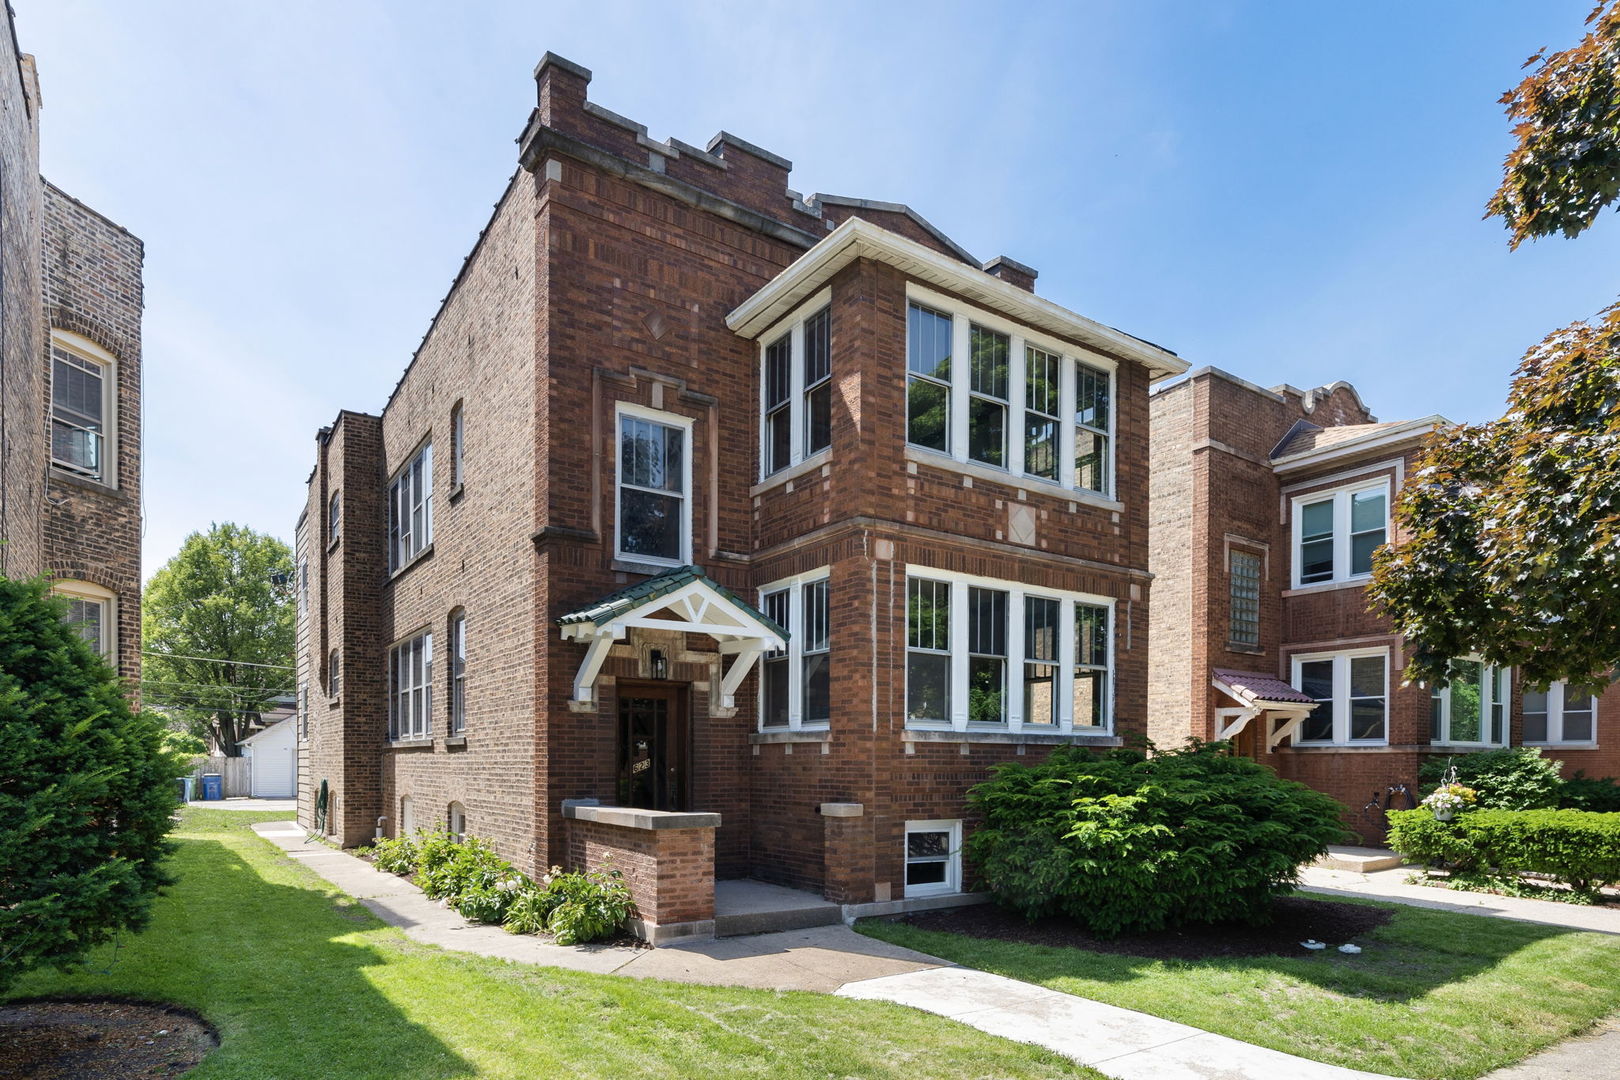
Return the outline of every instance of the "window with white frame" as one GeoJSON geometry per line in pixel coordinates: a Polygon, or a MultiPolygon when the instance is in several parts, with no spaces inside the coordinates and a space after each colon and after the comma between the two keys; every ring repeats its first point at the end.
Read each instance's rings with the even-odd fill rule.
{"type": "Polygon", "coordinates": [[[449,630],[450,634],[451,690],[449,731],[451,735],[461,735],[465,732],[466,712],[466,617],[464,611],[458,610],[451,616],[449,630]]]}
{"type": "Polygon", "coordinates": [[[830,620],[828,571],[824,569],[767,586],[761,590],[761,612],[789,632],[787,649],[767,652],[761,659],[760,723],[762,728],[822,727],[830,722],[830,620]]]}
{"type": "Polygon", "coordinates": [[[329,652],[328,663],[328,697],[333,698],[339,697],[341,688],[340,653],[336,648],[329,652]]]}
{"type": "Polygon", "coordinates": [[[1086,494],[1113,498],[1113,366],[1107,359],[1044,338],[1020,326],[913,285],[907,312],[907,441],[911,446],[943,453],[968,466],[981,466],[1057,483],[1086,494]],[[965,377],[959,374],[952,358],[966,356],[965,377]]]}
{"type": "Polygon", "coordinates": [[[106,588],[83,581],[61,580],[53,583],[51,590],[66,599],[68,603],[65,621],[78,631],[83,640],[102,657],[110,660],[114,659],[116,639],[114,615],[114,594],[106,588]]]}
{"type": "Polygon", "coordinates": [[[1431,687],[1431,743],[1438,744],[1486,746],[1506,745],[1510,671],[1470,658],[1452,661],[1450,668],[1451,681],[1444,687],[1431,687]]]}
{"type": "Polygon", "coordinates": [[[402,568],[431,544],[433,527],[432,502],[433,479],[431,442],[425,442],[392,480],[389,489],[389,572],[402,568]]]}
{"type": "Polygon", "coordinates": [[[622,558],[645,562],[676,564],[687,562],[690,556],[690,465],[688,449],[691,421],[685,418],[620,404],[618,420],[617,491],[617,554],[622,558]]]}
{"type": "Polygon", "coordinates": [[[1025,727],[1057,733],[1106,733],[1112,726],[1112,601],[1107,598],[1024,588],[1020,584],[913,566],[907,579],[907,722],[916,727],[1001,727],[1016,731],[1025,727]],[[1020,662],[1021,688],[1014,690],[1012,660],[1020,662]]]}
{"type": "Polygon", "coordinates": [[[930,820],[926,821],[907,821],[905,831],[905,896],[909,898],[922,896],[961,892],[961,842],[962,830],[960,820],[930,820]]]}
{"type": "Polygon", "coordinates": [[[1229,556],[1229,621],[1228,640],[1230,644],[1258,649],[1260,643],[1260,604],[1262,569],[1262,556],[1252,552],[1233,550],[1229,556]]]}
{"type": "Polygon", "coordinates": [[[299,683],[297,708],[300,738],[306,741],[309,737],[310,729],[310,715],[308,701],[308,690],[307,683],[299,683]]]}
{"type": "Polygon", "coordinates": [[[452,839],[458,843],[462,842],[465,838],[467,830],[465,808],[460,801],[450,803],[447,809],[448,831],[452,839]]]}
{"type": "Polygon", "coordinates": [[[451,488],[459,487],[464,483],[465,477],[464,465],[465,459],[465,428],[463,403],[458,401],[451,409],[451,488]]]}
{"type": "Polygon", "coordinates": [[[1593,745],[1596,741],[1597,696],[1602,693],[1603,687],[1571,686],[1562,682],[1553,682],[1542,692],[1526,687],[1523,693],[1522,713],[1523,721],[1522,742],[1527,745],[1593,745]]]}
{"type": "Polygon", "coordinates": [[[1294,737],[1295,745],[1330,745],[1383,744],[1387,742],[1388,710],[1388,651],[1384,648],[1329,654],[1295,655],[1292,660],[1293,686],[1317,702],[1316,708],[1302,721],[1294,737]]]}
{"type": "Polygon", "coordinates": [[[389,653],[389,739],[394,740],[423,739],[431,737],[433,663],[432,632],[422,632],[394,646],[389,653]]]}
{"type": "Polygon", "coordinates": [[[1387,481],[1380,480],[1374,484],[1325,493],[1316,493],[1293,498],[1294,562],[1294,587],[1365,578],[1371,574],[1373,553],[1387,541],[1389,490],[1387,481]]]}
{"type": "Polygon", "coordinates": [[[338,540],[340,533],[341,505],[341,492],[334,492],[329,499],[328,510],[328,544],[334,543],[338,540]]]}
{"type": "Polygon", "coordinates": [[[51,461],[54,466],[73,475],[111,484],[113,468],[109,452],[115,416],[115,364],[112,355],[79,335],[53,330],[50,343],[51,369],[51,461]]]}
{"type": "Polygon", "coordinates": [[[761,474],[765,478],[830,448],[832,403],[830,290],[824,290],[766,335],[762,347],[762,377],[761,474]]]}

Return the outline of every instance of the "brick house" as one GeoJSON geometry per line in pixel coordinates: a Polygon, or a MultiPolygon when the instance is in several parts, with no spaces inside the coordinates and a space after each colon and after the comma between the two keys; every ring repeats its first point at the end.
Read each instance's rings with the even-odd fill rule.
{"type": "Polygon", "coordinates": [[[962,893],[963,793],[995,764],[1065,744],[1116,745],[1148,719],[1148,384],[1187,367],[1171,353],[1036,296],[1035,271],[1005,257],[981,263],[905,205],[791,192],[788,161],[723,131],[704,148],[650,139],[645,128],[586,99],[589,71],[548,53],[537,69],[538,105],[520,139],[519,167],[381,415],[344,411],[320,433],[298,536],[302,710],[300,821],[314,827],[324,784],[324,829],[344,845],[434,825],[484,836],[525,869],[612,857],[629,872],[647,931],[703,933],[713,916],[712,878],[759,878],[849,904],[896,904],[962,893]]]}
{"type": "Polygon", "coordinates": [[[123,228],[39,177],[39,125],[41,99],[33,57],[20,52],[9,7],[0,39],[0,254],[0,574],[17,579],[47,574],[71,601],[73,617],[136,694],[140,676],[141,386],[142,242],[123,228]]]}
{"type": "Polygon", "coordinates": [[[1151,567],[1155,577],[1150,637],[1149,736],[1160,747],[1225,737],[1281,774],[1331,794],[1345,805],[1345,822],[1369,841],[1383,837],[1383,808],[1407,806],[1422,758],[1509,745],[1541,745],[1570,772],[1620,774],[1620,752],[1600,739],[1601,694],[1554,684],[1546,693],[1526,692],[1511,673],[1462,658],[1462,676],[1442,691],[1403,682],[1404,644],[1387,619],[1369,609],[1366,591],[1372,552],[1391,537],[1391,506],[1425,438],[1443,417],[1379,423],[1347,382],[1305,391],[1289,386],[1263,388],[1208,366],[1152,394],[1151,567]]]}

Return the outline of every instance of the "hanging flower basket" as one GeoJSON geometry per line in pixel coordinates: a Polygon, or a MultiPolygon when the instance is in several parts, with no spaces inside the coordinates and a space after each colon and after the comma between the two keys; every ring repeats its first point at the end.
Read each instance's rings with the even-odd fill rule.
{"type": "Polygon", "coordinates": [[[1477,791],[1459,783],[1452,782],[1442,785],[1422,801],[1422,805],[1430,810],[1438,821],[1451,821],[1457,813],[1470,809],[1477,803],[1477,791]]]}

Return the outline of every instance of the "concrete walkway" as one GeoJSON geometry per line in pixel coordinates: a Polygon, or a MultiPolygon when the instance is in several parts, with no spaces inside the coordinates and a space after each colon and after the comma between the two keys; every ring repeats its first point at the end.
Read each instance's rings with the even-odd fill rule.
{"type": "Polygon", "coordinates": [[[466,922],[455,911],[426,898],[417,887],[357,857],[308,839],[307,831],[290,822],[254,824],[254,830],[414,940],[487,956],[566,969],[686,982],[763,989],[832,992],[854,999],[891,1001],[947,1016],[989,1033],[1040,1045],[1124,1080],[1353,1080],[1377,1076],[1306,1060],[1158,1018],[990,974],[954,966],[938,958],[871,939],[840,925],[648,949],[623,946],[567,947],[466,922]]]}
{"type": "Polygon", "coordinates": [[[1462,891],[1405,883],[1415,868],[1405,867],[1362,873],[1308,866],[1300,872],[1304,892],[1327,896],[1354,896],[1481,916],[1495,917],[1620,935],[1620,908],[1612,905],[1597,907],[1462,891]]]}
{"type": "Polygon", "coordinates": [[[188,807],[202,809],[240,811],[270,811],[295,813],[297,809],[296,799],[233,797],[219,800],[193,800],[186,803],[188,807]]]}

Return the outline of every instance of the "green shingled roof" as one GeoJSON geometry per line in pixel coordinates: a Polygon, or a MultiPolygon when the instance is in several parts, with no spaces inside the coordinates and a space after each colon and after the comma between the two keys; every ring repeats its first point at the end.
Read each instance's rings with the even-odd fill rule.
{"type": "Polygon", "coordinates": [[[790,637],[786,630],[725,587],[707,577],[700,567],[688,565],[673,569],[608,594],[587,607],[563,615],[557,621],[558,625],[589,623],[599,626],[696,581],[701,581],[728,601],[786,640],[790,637]]]}

